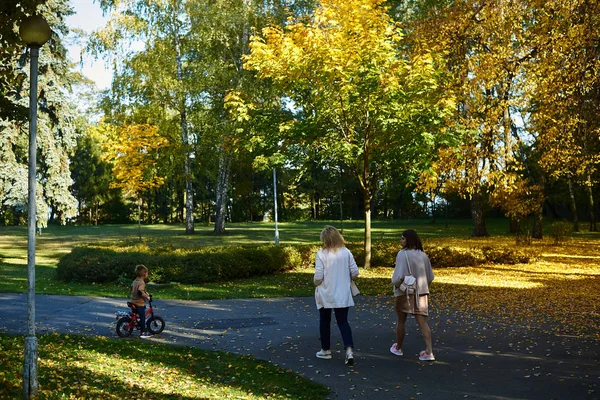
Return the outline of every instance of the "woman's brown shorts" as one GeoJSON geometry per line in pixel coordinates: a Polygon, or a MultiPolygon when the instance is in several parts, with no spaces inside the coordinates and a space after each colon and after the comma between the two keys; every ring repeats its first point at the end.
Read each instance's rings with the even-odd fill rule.
{"type": "Polygon", "coordinates": [[[428,316],[428,295],[426,294],[424,295],[420,295],[418,300],[418,304],[415,304],[415,295],[411,295],[409,296],[403,295],[396,297],[395,309],[397,313],[416,314],[428,316]]]}

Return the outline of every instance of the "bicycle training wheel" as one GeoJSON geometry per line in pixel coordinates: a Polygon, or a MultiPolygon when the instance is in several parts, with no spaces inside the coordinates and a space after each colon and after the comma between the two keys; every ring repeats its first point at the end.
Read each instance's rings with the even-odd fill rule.
{"type": "Polygon", "coordinates": [[[131,318],[128,316],[127,316],[120,318],[117,322],[116,328],[116,332],[119,337],[129,337],[133,331],[133,327],[131,323],[131,318]]]}
{"type": "Polygon", "coordinates": [[[159,334],[163,331],[165,326],[165,322],[163,318],[157,315],[156,315],[149,317],[149,318],[146,323],[147,328],[150,333],[155,334],[159,334]]]}

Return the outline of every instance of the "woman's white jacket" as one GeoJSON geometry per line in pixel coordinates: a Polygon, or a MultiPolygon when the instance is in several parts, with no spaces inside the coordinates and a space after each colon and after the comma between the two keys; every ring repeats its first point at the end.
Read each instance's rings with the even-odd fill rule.
{"type": "Polygon", "coordinates": [[[317,252],[315,266],[314,282],[316,286],[315,291],[315,300],[318,309],[323,308],[342,308],[354,306],[354,303],[350,287],[351,280],[359,275],[359,270],[352,254],[345,246],[334,250],[322,249],[317,252]]]}

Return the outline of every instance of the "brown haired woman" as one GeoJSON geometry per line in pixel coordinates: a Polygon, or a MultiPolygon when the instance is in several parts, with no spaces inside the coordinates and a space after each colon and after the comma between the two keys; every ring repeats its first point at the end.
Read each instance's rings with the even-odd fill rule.
{"type": "Polygon", "coordinates": [[[402,347],[405,334],[405,325],[408,314],[413,314],[425,341],[426,349],[420,352],[418,360],[427,361],[435,360],[432,348],[431,330],[427,322],[428,314],[428,306],[429,284],[433,281],[434,276],[429,258],[424,252],[421,241],[415,230],[407,230],[402,233],[401,242],[403,249],[397,253],[395,268],[391,279],[394,286],[394,296],[396,297],[395,308],[397,316],[396,341],[390,348],[390,352],[399,356],[403,355],[402,347]],[[413,275],[416,279],[416,287],[415,294],[408,294],[402,291],[400,286],[407,275],[413,275]]]}

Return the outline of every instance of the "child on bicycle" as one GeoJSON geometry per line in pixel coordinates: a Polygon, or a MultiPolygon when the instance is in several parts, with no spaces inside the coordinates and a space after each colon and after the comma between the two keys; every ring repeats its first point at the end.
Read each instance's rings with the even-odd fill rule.
{"type": "Polygon", "coordinates": [[[135,270],[137,278],[132,282],[131,301],[136,307],[136,311],[139,316],[140,332],[141,330],[140,338],[148,338],[152,336],[146,331],[146,326],[145,316],[146,310],[145,301],[150,300],[150,296],[146,291],[146,286],[145,281],[148,277],[148,268],[142,264],[136,266],[135,270]]]}

